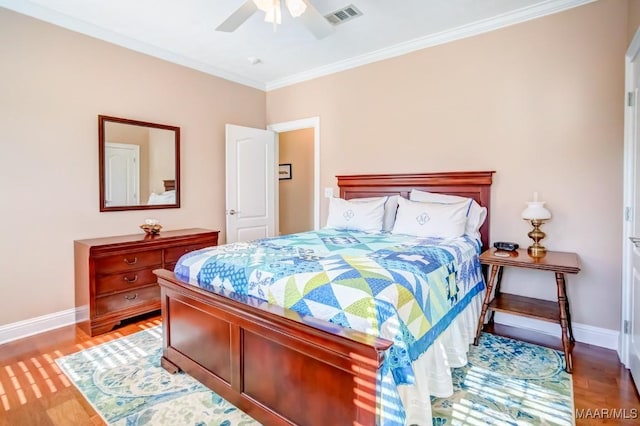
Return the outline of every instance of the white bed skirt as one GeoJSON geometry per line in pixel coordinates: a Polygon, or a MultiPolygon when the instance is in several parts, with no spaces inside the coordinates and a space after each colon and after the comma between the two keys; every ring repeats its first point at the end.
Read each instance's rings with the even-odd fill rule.
{"type": "Polygon", "coordinates": [[[431,396],[440,397],[448,397],[453,394],[452,369],[466,365],[469,346],[474,340],[485,292],[482,291],[474,297],[467,307],[458,315],[425,353],[413,363],[413,368],[416,375],[415,385],[399,385],[398,389],[405,409],[407,425],[432,426],[431,396]]]}

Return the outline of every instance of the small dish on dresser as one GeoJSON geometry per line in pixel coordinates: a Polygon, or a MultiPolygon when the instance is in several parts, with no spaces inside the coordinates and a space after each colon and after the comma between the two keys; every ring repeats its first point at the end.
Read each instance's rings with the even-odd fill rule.
{"type": "Polygon", "coordinates": [[[140,224],[140,228],[144,230],[147,234],[151,234],[154,235],[159,234],[162,227],[160,224],[151,225],[145,224],[141,225],[140,224]]]}
{"type": "Polygon", "coordinates": [[[159,234],[162,227],[158,222],[157,220],[150,219],[146,219],[144,224],[140,225],[140,228],[144,230],[147,234],[151,235],[155,235],[159,234]]]}

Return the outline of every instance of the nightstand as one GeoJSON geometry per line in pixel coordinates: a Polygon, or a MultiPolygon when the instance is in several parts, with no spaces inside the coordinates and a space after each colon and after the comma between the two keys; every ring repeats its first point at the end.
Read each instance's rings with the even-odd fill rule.
{"type": "Polygon", "coordinates": [[[529,256],[526,249],[520,249],[513,252],[498,251],[491,248],[480,255],[481,264],[490,266],[489,278],[487,282],[486,294],[478,324],[474,345],[478,345],[479,338],[484,326],[484,322],[487,311],[491,309],[490,323],[492,323],[496,311],[559,323],[562,333],[562,341],[565,357],[565,369],[568,373],[572,373],[572,350],[575,341],[572,330],[568,295],[567,297],[565,273],[577,274],[580,270],[578,258],[576,253],[547,251],[546,256],[537,259],[529,256]],[[515,267],[554,272],[557,289],[557,302],[538,299],[511,294],[501,293],[500,289],[502,276],[504,267],[515,267]]]}

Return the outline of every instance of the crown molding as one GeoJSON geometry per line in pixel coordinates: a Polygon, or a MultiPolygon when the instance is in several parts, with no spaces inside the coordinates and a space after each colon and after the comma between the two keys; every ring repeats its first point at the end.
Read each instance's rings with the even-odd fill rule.
{"type": "Polygon", "coordinates": [[[104,41],[138,52],[199,71],[234,82],[265,91],[265,84],[259,81],[252,80],[230,72],[222,70],[207,64],[176,54],[159,47],[139,41],[115,32],[66,15],[24,0],[0,0],[0,6],[16,12],[25,15],[104,41]]]}
{"type": "Polygon", "coordinates": [[[383,60],[392,58],[423,49],[474,36],[556,13],[597,1],[598,0],[548,0],[538,4],[438,33],[423,37],[348,59],[264,83],[244,77],[168,51],[160,47],[138,41],[112,31],[60,13],[25,0],[0,0],[0,6],[34,18],[142,53],[234,82],[268,92],[277,89],[383,60]]]}
{"type": "Polygon", "coordinates": [[[283,78],[271,81],[266,83],[266,92],[321,77],[375,62],[399,56],[419,50],[474,36],[556,13],[597,1],[598,0],[549,0],[538,4],[445,31],[416,39],[345,60],[283,78]]]}

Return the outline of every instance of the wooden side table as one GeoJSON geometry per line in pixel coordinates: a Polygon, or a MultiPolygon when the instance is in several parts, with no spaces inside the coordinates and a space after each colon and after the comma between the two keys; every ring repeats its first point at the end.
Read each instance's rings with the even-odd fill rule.
{"type": "Polygon", "coordinates": [[[536,259],[529,256],[526,249],[519,249],[513,252],[498,251],[493,248],[482,253],[480,257],[480,262],[485,265],[491,265],[486,293],[477,329],[474,345],[478,345],[479,338],[484,326],[484,322],[487,311],[491,310],[489,323],[493,323],[494,316],[497,311],[553,322],[559,323],[562,331],[562,341],[565,357],[565,369],[568,373],[572,373],[572,351],[575,340],[573,335],[569,305],[569,301],[566,290],[565,273],[577,274],[580,270],[577,254],[568,252],[558,252],[548,251],[545,257],[536,259]],[[531,269],[554,272],[557,286],[557,302],[538,299],[511,294],[501,293],[500,289],[503,270],[505,266],[531,269]],[[495,286],[495,292],[492,300],[492,293],[495,286]]]}

